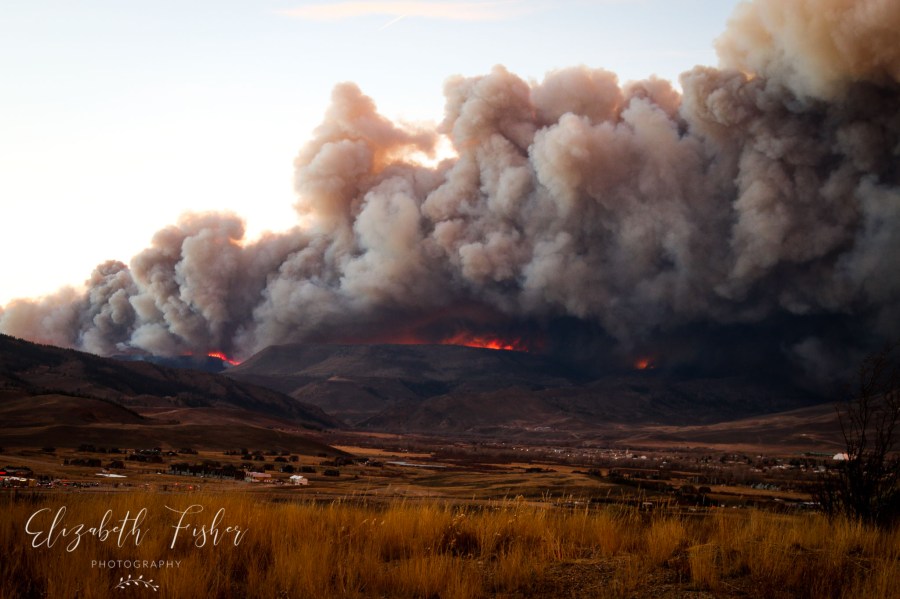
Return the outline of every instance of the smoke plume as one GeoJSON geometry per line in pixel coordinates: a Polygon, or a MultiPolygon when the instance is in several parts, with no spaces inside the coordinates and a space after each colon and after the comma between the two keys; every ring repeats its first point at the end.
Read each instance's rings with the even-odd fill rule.
{"type": "Polygon", "coordinates": [[[855,354],[900,336],[900,136],[900,6],[892,0],[759,0],[741,5],[717,44],[722,68],[699,67],[681,75],[682,92],[656,78],[622,85],[610,71],[577,67],[551,72],[540,82],[527,82],[499,66],[486,76],[447,80],[445,118],[436,130],[415,130],[388,121],[353,83],[338,84],[324,121],[295,160],[297,228],[247,242],[242,220],[234,214],[189,214],[154,236],[151,246],[126,264],[110,261],[95,268],[83,293],[67,289],[47,298],[12,301],[0,314],[0,331],[23,337],[105,354],[140,352],[165,355],[220,350],[243,357],[269,345],[291,341],[442,341],[464,333],[497,335],[558,352],[585,353],[598,343],[625,357],[651,349],[662,364],[733,358],[746,364],[782,362],[820,382],[853,362],[855,354]],[[448,137],[457,156],[424,167],[421,155],[432,155],[442,135],[448,137]]]}

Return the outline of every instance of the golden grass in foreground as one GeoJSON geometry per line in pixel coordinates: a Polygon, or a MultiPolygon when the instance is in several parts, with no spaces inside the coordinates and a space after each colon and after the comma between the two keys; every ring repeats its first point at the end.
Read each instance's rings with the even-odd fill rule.
{"type": "Polygon", "coordinates": [[[845,598],[900,596],[900,533],[881,531],[845,521],[830,522],[821,516],[780,516],[759,512],[724,512],[707,516],[645,515],[623,508],[586,508],[573,511],[508,500],[485,508],[399,501],[388,505],[272,503],[247,494],[196,495],[124,494],[60,494],[0,496],[0,598],[49,597],[103,598],[133,596],[173,597],[388,597],[431,598],[597,596],[624,597],[702,589],[718,596],[845,598]],[[137,547],[85,536],[73,552],[64,549],[71,536],[50,547],[33,547],[23,527],[31,514],[45,506],[54,511],[66,505],[66,524],[96,526],[107,509],[117,519],[146,507],[145,538],[137,547]],[[219,528],[237,524],[247,533],[236,547],[229,537],[216,546],[194,547],[182,531],[174,549],[169,547],[177,516],[165,506],[182,510],[193,504],[204,506],[204,513],[192,518],[207,525],[218,508],[225,508],[219,528]],[[179,568],[129,570],[92,567],[92,561],[117,560],[181,560],[179,568]],[[121,576],[152,578],[159,591],[140,588],[113,589],[121,576]],[[561,574],[568,565],[579,565],[578,578],[561,574]]]}

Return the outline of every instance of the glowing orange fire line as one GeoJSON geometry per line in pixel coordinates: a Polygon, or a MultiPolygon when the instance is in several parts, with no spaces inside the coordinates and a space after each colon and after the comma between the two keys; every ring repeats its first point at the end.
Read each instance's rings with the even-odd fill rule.
{"type": "Polygon", "coordinates": [[[473,335],[462,333],[443,340],[441,343],[447,345],[455,345],[496,350],[519,351],[528,351],[528,348],[520,340],[505,340],[493,337],[473,335]]]}
{"type": "Polygon", "coordinates": [[[241,362],[232,359],[222,352],[208,352],[207,356],[214,358],[219,359],[231,365],[237,365],[241,362]]]}

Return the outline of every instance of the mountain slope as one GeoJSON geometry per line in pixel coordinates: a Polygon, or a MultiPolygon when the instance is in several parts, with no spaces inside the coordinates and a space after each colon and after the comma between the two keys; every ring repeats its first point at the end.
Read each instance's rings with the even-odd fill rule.
{"type": "Polygon", "coordinates": [[[529,430],[533,432],[586,432],[602,430],[619,425],[640,426],[697,426],[740,419],[755,415],[775,413],[811,404],[814,399],[804,394],[741,378],[669,380],[659,375],[637,374],[611,376],[582,385],[538,390],[516,387],[481,393],[457,393],[400,403],[358,424],[362,428],[394,432],[437,431],[449,433],[495,434],[498,428],[529,430]]]}
{"type": "Polygon", "coordinates": [[[581,433],[603,430],[615,426],[702,425],[793,409],[816,403],[819,399],[782,383],[741,377],[721,378],[674,378],[653,370],[620,373],[591,380],[547,357],[519,352],[453,346],[341,345],[296,344],[270,347],[228,372],[226,376],[270,387],[316,405],[359,428],[376,431],[490,435],[514,431],[581,433]]]}
{"type": "Polygon", "coordinates": [[[231,378],[271,388],[319,406],[348,423],[357,424],[399,404],[450,394],[489,392],[515,386],[530,389],[565,388],[585,380],[580,373],[545,357],[526,353],[446,345],[339,345],[291,344],[268,347],[224,374],[231,378]]]}
{"type": "Polygon", "coordinates": [[[223,441],[237,437],[266,439],[274,429],[303,430],[340,427],[341,423],[321,410],[278,392],[209,373],[160,366],[147,362],[121,361],[56,347],[35,344],[0,334],[0,415],[4,422],[0,435],[4,442],[24,442],[28,439],[81,439],[88,436],[113,437],[126,441],[130,438],[168,438],[194,439],[194,443],[204,443],[203,431],[223,441]],[[181,417],[154,417],[155,412],[183,409],[181,417]],[[184,416],[196,409],[205,409],[202,423],[184,416]],[[183,428],[185,419],[196,429],[189,435],[183,428]],[[182,431],[171,430],[181,425],[182,431]]]}

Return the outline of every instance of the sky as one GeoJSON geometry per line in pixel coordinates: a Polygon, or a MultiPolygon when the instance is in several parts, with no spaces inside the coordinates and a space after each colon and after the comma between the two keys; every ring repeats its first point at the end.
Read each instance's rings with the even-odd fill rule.
{"type": "Polygon", "coordinates": [[[738,0],[603,0],[411,1],[193,0],[4,0],[0,6],[0,199],[3,226],[0,241],[0,306],[15,298],[45,295],[64,285],[81,285],[98,263],[112,258],[125,262],[149,244],[154,232],[172,223],[185,211],[232,211],[245,218],[250,238],[265,230],[283,230],[295,224],[292,160],[325,113],[334,84],[355,81],[387,117],[407,122],[441,121],[444,101],[442,84],[451,75],[480,76],[499,63],[523,78],[540,80],[550,70],[581,64],[615,71],[622,82],[655,75],[671,80],[697,64],[717,65],[713,46],[738,0]]]}

